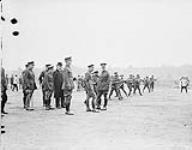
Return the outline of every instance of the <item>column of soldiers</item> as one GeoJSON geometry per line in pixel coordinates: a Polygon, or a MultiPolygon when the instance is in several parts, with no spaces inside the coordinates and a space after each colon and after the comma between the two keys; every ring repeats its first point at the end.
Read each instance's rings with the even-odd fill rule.
{"type": "Polygon", "coordinates": [[[111,88],[109,95],[109,99],[111,99],[111,97],[114,91],[115,91],[116,95],[115,97],[118,97],[119,100],[122,100],[123,98],[121,91],[126,95],[126,97],[132,96],[131,95],[131,94],[135,95],[138,90],[139,95],[142,96],[142,92],[144,93],[145,89],[147,88],[149,93],[153,91],[154,90],[154,86],[156,79],[155,80],[153,74],[150,78],[147,76],[143,79],[141,79],[139,74],[136,75],[136,77],[132,74],[131,73],[127,79],[124,79],[124,75],[120,75],[120,77],[116,71],[114,74],[114,76],[111,76],[111,88]],[[127,85],[128,90],[128,94],[126,91],[124,85],[127,85]],[[141,84],[143,84],[144,85],[142,90],[141,92],[141,84]]]}

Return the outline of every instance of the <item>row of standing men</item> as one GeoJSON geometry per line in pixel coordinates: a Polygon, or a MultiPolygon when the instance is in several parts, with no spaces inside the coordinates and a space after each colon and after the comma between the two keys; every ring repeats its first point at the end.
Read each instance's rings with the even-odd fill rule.
{"type": "MultiPolygon", "coordinates": [[[[86,92],[86,99],[85,101],[86,111],[94,112],[98,112],[98,110],[107,110],[108,99],[110,99],[114,91],[116,92],[116,95],[121,101],[122,97],[120,90],[121,90],[127,95],[125,96],[130,96],[132,92],[135,94],[138,89],[140,96],[141,95],[140,85],[142,81],[144,84],[143,92],[147,87],[149,91],[153,91],[155,78],[152,76],[151,78],[147,77],[143,80],[141,80],[139,75],[136,76],[130,75],[128,79],[124,80],[122,74],[119,79],[119,76],[117,72],[114,73],[114,76],[110,76],[109,72],[106,69],[106,63],[101,63],[101,72],[99,76],[98,71],[94,71],[94,65],[89,65],[88,70],[85,74],[85,78],[83,79],[81,83],[86,92]],[[129,90],[129,94],[125,91],[124,84],[126,84],[129,90]],[[102,101],[102,95],[104,99],[103,107],[101,107],[102,101]],[[90,107],[90,99],[92,99],[91,103],[92,107],[90,107]],[[109,92],[109,97],[107,96],[109,92]]],[[[43,100],[43,105],[47,111],[53,109],[51,106],[51,98],[54,93],[54,95],[56,108],[60,109],[61,108],[66,108],[66,115],[74,115],[70,110],[72,95],[73,90],[75,86],[74,86],[72,70],[71,71],[72,57],[65,57],[65,67],[63,68],[62,62],[58,62],[56,66],[56,70],[54,72],[54,67],[50,64],[46,64],[46,69],[41,73],[38,79],[40,84],[42,88],[43,100]]],[[[33,69],[35,65],[34,61],[26,63],[26,67],[22,74],[23,101],[24,107],[27,111],[32,111],[33,109],[31,106],[33,94],[37,87],[35,81],[35,75],[33,69]]]]}

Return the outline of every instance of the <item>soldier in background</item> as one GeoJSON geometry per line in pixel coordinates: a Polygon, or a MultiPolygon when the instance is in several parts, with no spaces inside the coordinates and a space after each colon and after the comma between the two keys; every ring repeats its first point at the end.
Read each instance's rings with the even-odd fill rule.
{"type": "Polygon", "coordinates": [[[88,70],[85,74],[85,78],[84,80],[85,84],[86,98],[85,102],[86,106],[86,111],[89,112],[97,112],[95,108],[96,106],[96,100],[95,102],[96,98],[96,94],[95,94],[93,86],[94,84],[92,77],[92,73],[94,69],[94,65],[93,64],[88,66],[88,70]],[[91,103],[92,105],[92,111],[89,104],[90,103],[90,99],[92,99],[91,103]]]}
{"type": "Polygon", "coordinates": [[[156,79],[155,80],[154,76],[153,74],[150,78],[150,91],[153,92],[154,90],[154,86],[156,79]]]}
{"type": "Polygon", "coordinates": [[[34,110],[31,108],[30,107],[31,100],[35,89],[36,91],[37,87],[35,81],[35,75],[33,71],[34,65],[34,61],[32,61],[28,63],[28,68],[25,73],[24,76],[24,78],[23,89],[26,95],[25,108],[28,111],[34,110]]]}
{"type": "Polygon", "coordinates": [[[126,81],[127,86],[129,91],[128,96],[130,96],[132,92],[133,86],[133,81],[134,77],[131,73],[126,81]]]}
{"type": "Polygon", "coordinates": [[[96,94],[97,96],[97,86],[99,78],[98,72],[99,73],[98,71],[94,71],[92,77],[93,82],[94,84],[93,85],[94,91],[96,94]]]}
{"type": "Polygon", "coordinates": [[[77,80],[77,91],[80,91],[81,89],[81,79],[80,75],[78,75],[77,80]]]}
{"type": "Polygon", "coordinates": [[[102,111],[103,110],[107,110],[108,99],[107,97],[109,89],[110,79],[110,75],[106,69],[106,65],[108,64],[105,63],[101,63],[102,70],[100,75],[99,77],[97,89],[98,94],[97,97],[97,109],[101,109],[101,97],[103,94],[104,98],[104,103],[102,111]]]}
{"type": "Polygon", "coordinates": [[[55,107],[59,109],[60,108],[65,108],[64,98],[63,95],[62,86],[63,80],[62,73],[63,69],[62,71],[62,66],[63,66],[61,62],[58,62],[56,66],[56,70],[53,74],[54,86],[54,93],[55,103],[55,107]]]}
{"type": "Polygon", "coordinates": [[[190,82],[188,78],[189,77],[181,77],[180,80],[181,94],[184,88],[187,94],[188,91],[188,87],[190,82]]]}
{"type": "Polygon", "coordinates": [[[52,65],[49,64],[46,64],[45,66],[45,70],[43,70],[40,74],[39,79],[38,77],[39,83],[42,87],[43,100],[43,107],[45,107],[45,91],[43,89],[44,89],[42,84],[45,74],[48,70],[48,67],[52,65]]]}
{"type": "Polygon", "coordinates": [[[14,77],[12,73],[10,80],[11,88],[12,91],[13,89],[13,83],[14,77]]]}
{"type": "Polygon", "coordinates": [[[149,77],[147,75],[145,79],[144,77],[143,84],[144,82],[143,92],[143,94],[145,90],[147,87],[149,94],[150,92],[150,84],[151,82],[149,77]]]}
{"type": "Polygon", "coordinates": [[[72,94],[74,88],[73,77],[71,67],[72,62],[72,58],[70,57],[66,57],[65,60],[66,65],[63,72],[63,81],[62,88],[64,95],[64,97],[66,105],[66,115],[73,115],[75,114],[71,113],[70,108],[71,104],[72,94]]]}
{"type": "Polygon", "coordinates": [[[138,90],[141,97],[142,95],[140,87],[141,81],[140,76],[141,75],[137,74],[133,81],[134,91],[133,93],[136,94],[137,89],[138,90]]]}
{"type": "Polygon", "coordinates": [[[17,75],[15,74],[13,77],[13,86],[12,90],[13,92],[16,88],[17,93],[19,89],[18,87],[19,83],[19,79],[17,75]]]}
{"type": "Polygon", "coordinates": [[[7,92],[6,94],[7,88],[7,83],[5,75],[5,70],[2,66],[1,69],[1,114],[8,114],[5,110],[5,105],[7,101],[7,92]]]}
{"type": "MultiPolygon", "coordinates": [[[[124,79],[124,75],[120,75],[120,83],[121,81],[120,86],[120,90],[122,90],[126,96],[127,97],[128,97],[127,93],[124,87],[124,83],[126,83],[126,81],[124,79]]],[[[121,93],[120,92],[120,94],[121,94],[121,93]]]]}
{"type": "Polygon", "coordinates": [[[109,99],[111,99],[111,97],[114,91],[115,91],[116,94],[119,100],[122,100],[122,97],[120,93],[120,88],[121,82],[119,78],[119,76],[117,72],[115,72],[114,75],[114,77],[112,77],[111,82],[111,89],[109,95],[109,99]]]}
{"type": "Polygon", "coordinates": [[[51,98],[53,93],[54,87],[54,81],[53,77],[54,67],[50,65],[48,68],[47,72],[45,72],[42,84],[43,90],[45,95],[44,96],[45,100],[44,98],[45,102],[45,108],[46,110],[50,110],[54,108],[51,107],[51,98]]]}

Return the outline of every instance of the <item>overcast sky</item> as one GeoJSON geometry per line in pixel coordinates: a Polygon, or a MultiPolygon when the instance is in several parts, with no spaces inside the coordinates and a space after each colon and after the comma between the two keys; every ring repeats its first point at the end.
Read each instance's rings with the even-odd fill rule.
{"type": "Polygon", "coordinates": [[[101,62],[106,62],[112,66],[126,67],[131,65],[137,67],[142,67],[166,65],[175,65],[192,64],[192,2],[185,0],[109,0],[59,0],[4,0],[4,14],[8,21],[12,17],[18,18],[19,22],[16,26],[12,25],[8,22],[4,23],[4,46],[3,63],[6,69],[13,69],[19,67],[23,67],[27,61],[33,60],[36,62],[36,66],[41,67],[47,63],[55,64],[59,61],[63,61],[64,57],[68,56],[72,56],[74,65],[83,67],[91,63],[98,65],[101,62]],[[12,30],[20,30],[20,37],[13,37],[11,34],[12,30]]]}

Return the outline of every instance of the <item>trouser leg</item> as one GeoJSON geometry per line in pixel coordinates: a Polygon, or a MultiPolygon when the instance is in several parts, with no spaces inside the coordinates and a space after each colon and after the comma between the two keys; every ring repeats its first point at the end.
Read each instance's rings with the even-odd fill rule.
{"type": "Polygon", "coordinates": [[[181,94],[183,90],[183,89],[182,85],[181,88],[181,94]]]}
{"type": "Polygon", "coordinates": [[[66,111],[69,112],[70,110],[71,101],[72,97],[73,96],[69,95],[65,97],[66,99],[66,111]]]}
{"type": "Polygon", "coordinates": [[[111,88],[109,96],[110,99],[115,89],[113,88],[111,88]]]}
{"type": "Polygon", "coordinates": [[[32,91],[28,90],[30,91],[27,91],[26,96],[25,108],[28,109],[30,107],[30,103],[32,94],[32,91]]]}
{"type": "Polygon", "coordinates": [[[18,93],[19,88],[18,90],[18,84],[16,84],[16,90],[18,93]]]}
{"type": "Polygon", "coordinates": [[[56,97],[55,100],[55,107],[58,108],[60,107],[60,97],[56,97]]]}
{"type": "Polygon", "coordinates": [[[97,100],[96,99],[97,107],[98,108],[102,107],[101,106],[101,97],[103,93],[102,91],[98,91],[97,100]]]}
{"type": "Polygon", "coordinates": [[[24,90],[23,93],[23,103],[25,109],[26,98],[26,94],[24,90]]]}
{"type": "Polygon", "coordinates": [[[46,102],[45,98],[46,100],[45,96],[45,92],[46,91],[42,90],[43,98],[43,105],[45,108],[46,105],[46,103],[45,100],[46,102]]]}
{"type": "Polygon", "coordinates": [[[129,89],[129,93],[128,96],[130,96],[132,92],[132,87],[127,88],[129,89]]]}
{"type": "Polygon", "coordinates": [[[5,112],[5,105],[7,101],[7,96],[6,91],[2,91],[1,100],[1,112],[5,112]]]}
{"type": "Polygon", "coordinates": [[[148,87],[148,91],[150,94],[151,90],[150,92],[150,86],[148,84],[147,89],[148,87]]]}
{"type": "Polygon", "coordinates": [[[124,93],[127,97],[128,96],[126,91],[125,90],[123,86],[121,89],[124,93]]]}
{"type": "Polygon", "coordinates": [[[106,109],[108,102],[108,97],[107,99],[108,92],[104,92],[104,106],[106,109]]]}
{"type": "Polygon", "coordinates": [[[96,106],[96,95],[93,95],[92,98],[92,109],[94,110],[96,106]]]}
{"type": "Polygon", "coordinates": [[[65,98],[62,90],[61,95],[61,107],[63,108],[67,107],[65,105],[65,98]]]}
{"type": "Polygon", "coordinates": [[[142,95],[139,84],[138,87],[137,87],[140,95],[142,95]]]}
{"type": "Polygon", "coordinates": [[[86,96],[86,101],[85,99],[86,109],[89,110],[90,110],[90,108],[89,104],[90,102],[89,103],[90,97],[87,93],[86,96]]]}
{"type": "Polygon", "coordinates": [[[186,94],[188,92],[187,85],[185,88],[186,94]]]}

